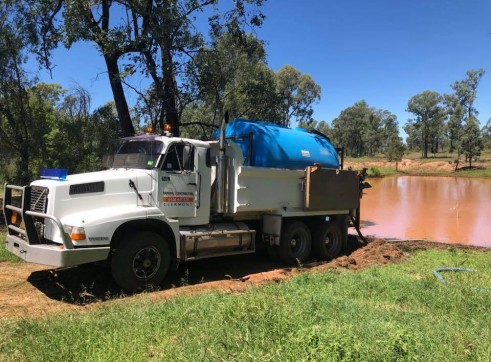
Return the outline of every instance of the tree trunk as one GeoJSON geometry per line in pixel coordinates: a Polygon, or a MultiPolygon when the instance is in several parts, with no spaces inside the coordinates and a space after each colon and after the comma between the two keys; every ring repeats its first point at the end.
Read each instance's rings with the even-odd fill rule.
{"type": "Polygon", "coordinates": [[[167,34],[165,34],[162,39],[160,46],[161,47],[164,85],[164,90],[163,109],[165,113],[166,123],[171,124],[171,133],[175,136],[179,137],[180,133],[179,125],[179,116],[177,108],[177,89],[173,67],[172,54],[170,50],[170,40],[167,34]]]}
{"type": "Polygon", "coordinates": [[[120,73],[117,61],[118,61],[118,57],[105,54],[104,53],[104,57],[108,71],[108,74],[110,83],[121,128],[124,137],[135,136],[135,130],[131,118],[127,102],[125,96],[124,91],[120,77],[120,73]]]}

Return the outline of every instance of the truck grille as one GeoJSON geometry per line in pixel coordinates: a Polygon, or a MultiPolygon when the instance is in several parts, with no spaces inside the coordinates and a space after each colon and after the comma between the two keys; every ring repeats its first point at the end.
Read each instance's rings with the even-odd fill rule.
{"type": "Polygon", "coordinates": [[[34,211],[38,212],[45,213],[47,209],[47,204],[48,200],[47,198],[49,191],[49,189],[45,187],[37,186],[32,186],[31,189],[31,210],[34,211]]]}

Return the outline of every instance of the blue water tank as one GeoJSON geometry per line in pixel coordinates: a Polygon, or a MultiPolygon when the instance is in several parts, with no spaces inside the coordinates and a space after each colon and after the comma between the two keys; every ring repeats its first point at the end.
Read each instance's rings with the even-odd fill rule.
{"type": "MultiPolygon", "coordinates": [[[[303,169],[316,163],[326,168],[339,168],[339,162],[337,153],[334,147],[328,139],[321,135],[309,132],[301,128],[294,129],[261,121],[256,121],[237,119],[227,125],[225,134],[227,139],[231,139],[238,144],[242,151],[245,159],[244,165],[252,166],[293,169],[303,169]]],[[[218,131],[215,136],[219,135],[218,131]]]]}

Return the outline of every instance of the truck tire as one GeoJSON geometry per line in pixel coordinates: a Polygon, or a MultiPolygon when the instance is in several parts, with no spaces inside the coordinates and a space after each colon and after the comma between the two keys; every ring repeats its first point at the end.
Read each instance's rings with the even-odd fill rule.
{"type": "Polygon", "coordinates": [[[280,244],[277,248],[278,257],[284,264],[293,265],[299,262],[304,262],[309,257],[311,250],[311,236],[310,231],[306,225],[302,222],[297,221],[295,222],[289,222],[285,223],[282,229],[280,240],[280,244]]]}
{"type": "Polygon", "coordinates": [[[113,277],[117,284],[127,291],[132,292],[137,292],[148,288],[157,287],[164,279],[169,269],[170,263],[170,249],[168,243],[158,234],[151,232],[140,232],[130,236],[117,245],[112,256],[111,268],[113,277]]]}
{"type": "Polygon", "coordinates": [[[315,258],[322,260],[329,260],[338,256],[342,250],[343,244],[343,239],[342,232],[339,226],[332,221],[328,221],[316,225],[316,228],[313,234],[312,247],[312,253],[315,258]]]}

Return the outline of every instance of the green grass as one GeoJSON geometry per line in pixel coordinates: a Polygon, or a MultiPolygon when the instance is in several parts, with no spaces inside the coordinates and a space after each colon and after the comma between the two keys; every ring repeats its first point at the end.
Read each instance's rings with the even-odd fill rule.
{"type": "Polygon", "coordinates": [[[6,229],[4,226],[0,225],[0,262],[4,261],[17,262],[21,261],[21,259],[7,251],[5,247],[6,237],[6,229]]]}
{"type": "Polygon", "coordinates": [[[395,175],[399,173],[394,169],[396,168],[384,167],[380,167],[372,166],[368,168],[367,173],[369,177],[381,177],[395,175]]]}
{"type": "Polygon", "coordinates": [[[85,313],[38,318],[26,317],[20,320],[0,321],[0,360],[48,361],[52,360],[103,361],[146,361],[150,360],[177,361],[308,361],[491,361],[491,293],[478,291],[461,285],[491,287],[491,252],[469,252],[450,249],[446,251],[429,250],[420,252],[403,264],[372,268],[357,272],[338,270],[320,273],[305,273],[289,281],[253,288],[242,294],[207,293],[180,297],[165,302],[151,303],[145,294],[122,302],[108,302],[96,309],[85,313]],[[439,283],[432,274],[433,269],[442,266],[462,266],[478,269],[475,273],[463,275],[446,275],[454,284],[439,283]]]}
{"type": "Polygon", "coordinates": [[[487,168],[489,169],[475,169],[467,170],[469,169],[463,170],[459,170],[454,174],[457,176],[476,177],[491,177],[491,168],[487,168]]]}

